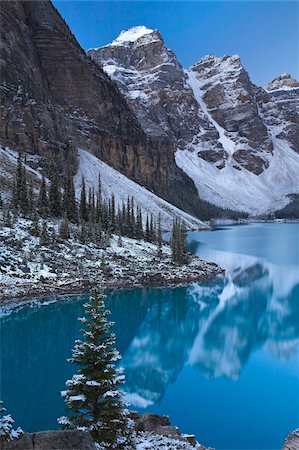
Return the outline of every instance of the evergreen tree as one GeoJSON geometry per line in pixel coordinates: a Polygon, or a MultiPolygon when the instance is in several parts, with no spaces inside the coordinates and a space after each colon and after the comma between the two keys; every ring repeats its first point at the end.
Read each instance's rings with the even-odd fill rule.
{"type": "Polygon", "coordinates": [[[54,227],[52,227],[50,231],[49,238],[51,244],[55,244],[57,241],[57,235],[54,227]]]}
{"type": "Polygon", "coordinates": [[[120,228],[123,235],[128,235],[127,217],[126,206],[124,200],[122,203],[122,208],[119,223],[120,221],[120,228]]]}
{"type": "Polygon", "coordinates": [[[31,235],[36,237],[40,235],[39,221],[38,216],[36,210],[35,210],[33,214],[32,221],[30,229],[31,235]]]}
{"type": "Polygon", "coordinates": [[[95,201],[94,190],[95,189],[91,188],[89,189],[89,193],[88,212],[88,220],[92,223],[90,224],[94,225],[96,221],[96,210],[95,201]]]}
{"type": "Polygon", "coordinates": [[[6,415],[2,414],[7,410],[3,407],[3,403],[4,402],[0,401],[0,413],[2,416],[0,419],[0,437],[1,449],[3,444],[6,442],[9,442],[20,437],[23,432],[23,430],[19,427],[15,430],[13,429],[13,425],[14,421],[10,414],[6,415]]]}
{"type": "Polygon", "coordinates": [[[98,182],[98,198],[101,203],[102,200],[102,189],[101,176],[99,173],[98,182]]]}
{"type": "Polygon", "coordinates": [[[78,371],[72,378],[66,382],[67,390],[62,393],[69,412],[69,417],[61,417],[58,421],[65,428],[82,428],[89,431],[94,441],[100,443],[115,444],[118,439],[125,434],[128,424],[123,402],[121,398],[123,394],[117,388],[124,383],[124,377],[121,369],[116,369],[115,364],[120,358],[119,353],[114,349],[115,337],[110,330],[113,323],[108,321],[107,316],[111,313],[105,309],[103,293],[97,289],[93,288],[89,302],[85,304],[86,317],[78,319],[84,324],[83,335],[85,339],[76,341],[72,356],[69,361],[79,367],[78,371]]]}
{"type": "Polygon", "coordinates": [[[23,170],[22,161],[22,157],[21,152],[19,152],[18,157],[18,158],[15,181],[15,185],[14,189],[15,189],[14,195],[15,199],[14,197],[15,206],[16,210],[19,206],[20,202],[20,198],[22,187],[23,170]]]}
{"type": "Polygon", "coordinates": [[[136,239],[142,239],[143,237],[143,226],[142,213],[140,208],[138,206],[137,208],[136,226],[135,235],[136,239]]]}
{"type": "Polygon", "coordinates": [[[75,197],[75,192],[73,180],[72,176],[68,172],[65,177],[64,183],[63,202],[63,212],[66,213],[67,217],[71,222],[76,223],[78,219],[77,205],[75,197]]]}
{"type": "Polygon", "coordinates": [[[109,210],[107,202],[103,202],[102,205],[102,210],[101,221],[103,229],[103,230],[107,231],[109,226],[109,210]]]}
{"type": "Polygon", "coordinates": [[[87,221],[88,219],[88,213],[86,201],[86,189],[84,176],[82,176],[81,191],[80,198],[79,213],[79,217],[82,219],[80,220],[87,221]]]}
{"type": "Polygon", "coordinates": [[[146,241],[150,242],[151,238],[150,227],[149,217],[147,213],[146,223],[145,236],[146,241]]]}
{"type": "Polygon", "coordinates": [[[11,215],[9,210],[4,210],[3,215],[3,225],[6,227],[10,227],[12,226],[11,215]]]}
{"type": "Polygon", "coordinates": [[[79,241],[81,244],[85,244],[86,242],[86,237],[85,224],[82,220],[80,227],[79,237],[79,241]]]}
{"type": "Polygon", "coordinates": [[[184,264],[188,262],[187,238],[187,233],[185,223],[177,219],[173,222],[172,237],[171,243],[172,253],[172,259],[173,263],[178,264],[184,264]]]}
{"type": "Polygon", "coordinates": [[[41,217],[46,218],[48,214],[48,197],[47,192],[46,183],[44,175],[43,174],[42,181],[40,187],[37,205],[39,213],[41,217]]]}
{"type": "Polygon", "coordinates": [[[187,263],[189,259],[188,245],[187,242],[187,231],[186,226],[184,221],[181,221],[180,234],[180,246],[181,260],[183,264],[187,263]]]}
{"type": "Polygon", "coordinates": [[[129,236],[129,237],[133,236],[133,222],[131,214],[131,205],[130,198],[128,195],[127,202],[126,219],[127,236],[129,236]]]}
{"type": "Polygon", "coordinates": [[[30,182],[28,186],[28,209],[31,217],[34,211],[35,204],[34,195],[34,191],[32,183],[30,182]]]}
{"type": "Polygon", "coordinates": [[[60,189],[58,183],[58,178],[57,173],[54,167],[53,167],[51,171],[50,181],[49,196],[49,207],[50,215],[54,216],[55,217],[60,217],[61,215],[61,196],[60,189]]]}
{"type": "Polygon", "coordinates": [[[19,207],[21,211],[24,215],[27,215],[29,211],[28,191],[27,184],[27,179],[26,168],[24,164],[22,167],[20,188],[19,195],[19,207]]]}
{"type": "Polygon", "coordinates": [[[41,246],[48,246],[49,244],[49,235],[46,221],[43,221],[42,226],[40,233],[40,239],[39,241],[41,246]]]}
{"type": "Polygon", "coordinates": [[[113,193],[111,197],[110,208],[110,215],[109,213],[110,219],[110,229],[112,233],[115,232],[116,226],[116,221],[115,204],[115,197],[113,193]]]}
{"type": "Polygon", "coordinates": [[[72,176],[70,179],[70,191],[69,195],[70,199],[69,210],[69,214],[68,216],[71,222],[76,223],[78,222],[78,211],[76,199],[75,194],[75,190],[73,178],[72,176]]]}
{"type": "Polygon", "coordinates": [[[161,257],[162,255],[162,235],[161,218],[161,214],[160,212],[158,218],[157,235],[157,253],[158,257],[161,257]]]}
{"type": "Polygon", "coordinates": [[[2,209],[4,205],[4,204],[1,193],[0,194],[0,208],[2,209]]]}
{"type": "Polygon", "coordinates": [[[18,198],[17,185],[16,178],[13,183],[12,196],[11,204],[14,212],[16,212],[18,208],[18,198]]]}
{"type": "Polygon", "coordinates": [[[59,230],[59,234],[61,238],[65,240],[69,239],[70,235],[69,230],[68,220],[67,213],[65,212],[62,220],[60,224],[59,230]]]}
{"type": "Polygon", "coordinates": [[[149,229],[149,233],[150,239],[149,237],[150,242],[155,242],[156,238],[156,233],[155,224],[153,216],[153,214],[151,214],[150,219],[149,229]]]}

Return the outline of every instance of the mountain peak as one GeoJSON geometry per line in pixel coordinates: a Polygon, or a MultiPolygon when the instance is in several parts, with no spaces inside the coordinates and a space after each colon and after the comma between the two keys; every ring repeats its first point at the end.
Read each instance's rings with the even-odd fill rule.
{"type": "Polygon", "coordinates": [[[134,42],[143,37],[150,34],[154,33],[155,30],[150,29],[143,25],[139,25],[131,28],[130,29],[121,31],[121,32],[118,37],[109,44],[107,45],[112,46],[119,46],[134,42]]]}
{"type": "Polygon", "coordinates": [[[265,85],[265,90],[269,91],[280,90],[289,90],[299,88],[299,82],[289,74],[287,73],[283,73],[277,77],[272,80],[272,81],[265,85]]]}

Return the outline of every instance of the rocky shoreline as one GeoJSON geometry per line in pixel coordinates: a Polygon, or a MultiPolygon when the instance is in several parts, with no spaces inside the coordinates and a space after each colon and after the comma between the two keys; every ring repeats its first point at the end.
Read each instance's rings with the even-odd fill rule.
{"type": "Polygon", "coordinates": [[[183,285],[194,282],[205,281],[223,273],[223,269],[213,263],[206,262],[197,256],[191,255],[187,264],[179,266],[172,263],[170,246],[166,244],[162,245],[161,255],[157,255],[157,246],[151,243],[129,238],[120,238],[112,234],[108,247],[102,248],[92,243],[82,245],[76,240],[60,241],[48,247],[41,246],[38,239],[28,232],[29,222],[21,219],[14,229],[2,228],[0,232],[0,306],[6,308],[12,307],[27,301],[46,297],[59,296],[70,294],[81,294],[87,292],[94,280],[101,280],[104,288],[109,289],[118,289],[156,286],[157,287],[183,285]]]}
{"type": "MultiPolygon", "coordinates": [[[[194,435],[189,435],[181,433],[178,427],[171,425],[169,417],[149,413],[145,413],[140,416],[136,411],[130,411],[129,415],[132,425],[132,443],[130,448],[138,450],[152,449],[177,450],[215,450],[208,447],[208,448],[198,443],[194,435]]],[[[60,430],[58,431],[43,431],[35,433],[25,433],[18,439],[7,443],[1,444],[1,450],[51,450],[55,449],[64,450],[96,450],[96,447],[89,434],[80,430],[60,430]]]]}
{"type": "MultiPolygon", "coordinates": [[[[81,295],[89,292],[92,284],[91,280],[85,279],[80,279],[69,282],[64,285],[52,285],[42,282],[37,285],[33,283],[22,286],[15,285],[12,292],[7,288],[4,293],[0,292],[0,307],[9,308],[28,303],[28,298],[30,298],[29,302],[40,301],[49,297],[53,297],[61,299],[68,295],[81,295]]],[[[191,283],[207,281],[222,274],[224,270],[215,264],[209,262],[209,266],[213,266],[210,271],[202,273],[191,273],[185,276],[175,276],[175,278],[169,279],[164,278],[158,273],[151,273],[148,278],[136,278],[136,281],[132,283],[130,279],[114,280],[105,280],[102,286],[106,289],[119,289],[142,288],[151,287],[160,288],[165,287],[184,286],[191,283]]]]}

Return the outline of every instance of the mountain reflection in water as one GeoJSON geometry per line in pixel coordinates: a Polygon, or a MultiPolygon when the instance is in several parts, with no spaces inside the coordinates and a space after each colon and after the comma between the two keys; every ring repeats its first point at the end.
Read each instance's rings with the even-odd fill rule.
{"type": "Polygon", "coordinates": [[[261,347],[281,358],[288,358],[296,352],[299,342],[299,266],[293,265],[278,266],[263,259],[251,256],[214,250],[196,241],[191,241],[190,245],[192,252],[200,254],[208,260],[215,261],[226,270],[225,276],[204,284],[193,284],[188,287],[151,294],[151,301],[138,331],[124,354],[122,364],[125,369],[127,398],[137,407],[146,407],[161,400],[169,384],[174,382],[185,364],[192,366],[208,378],[225,377],[235,380],[241,376],[242,371],[252,352],[261,347]]]}
{"type": "MultiPolygon", "coordinates": [[[[169,414],[173,423],[187,433],[195,433],[202,442],[218,449],[239,449],[271,450],[280,448],[287,433],[299,425],[299,363],[298,359],[299,335],[299,224],[263,224],[206,232],[190,233],[190,250],[208,260],[214,261],[226,269],[225,275],[209,282],[173,288],[151,288],[108,291],[106,303],[111,312],[118,348],[123,356],[121,363],[125,367],[126,383],[124,387],[132,408],[162,414],[169,414]]],[[[70,356],[74,340],[80,336],[78,317],[82,316],[86,296],[78,296],[42,306],[24,307],[1,318],[1,394],[5,405],[16,421],[26,432],[57,428],[57,417],[64,414],[64,402],[59,393],[65,387],[65,380],[71,377],[75,368],[66,361],[70,356]]]]}

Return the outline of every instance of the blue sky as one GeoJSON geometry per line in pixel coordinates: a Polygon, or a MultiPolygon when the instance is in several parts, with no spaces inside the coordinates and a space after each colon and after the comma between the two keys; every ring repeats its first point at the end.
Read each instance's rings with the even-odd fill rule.
{"type": "Polygon", "coordinates": [[[121,30],[137,25],[145,25],[150,28],[158,28],[163,36],[167,46],[174,50],[184,67],[188,67],[199,60],[203,56],[210,53],[220,56],[227,54],[239,54],[243,64],[256,84],[263,85],[281,73],[288,72],[299,80],[299,1],[190,1],[186,2],[176,1],[104,1],[72,0],[68,1],[54,0],[54,4],[66,20],[83,49],[105,45],[115,38],[121,30]]]}

